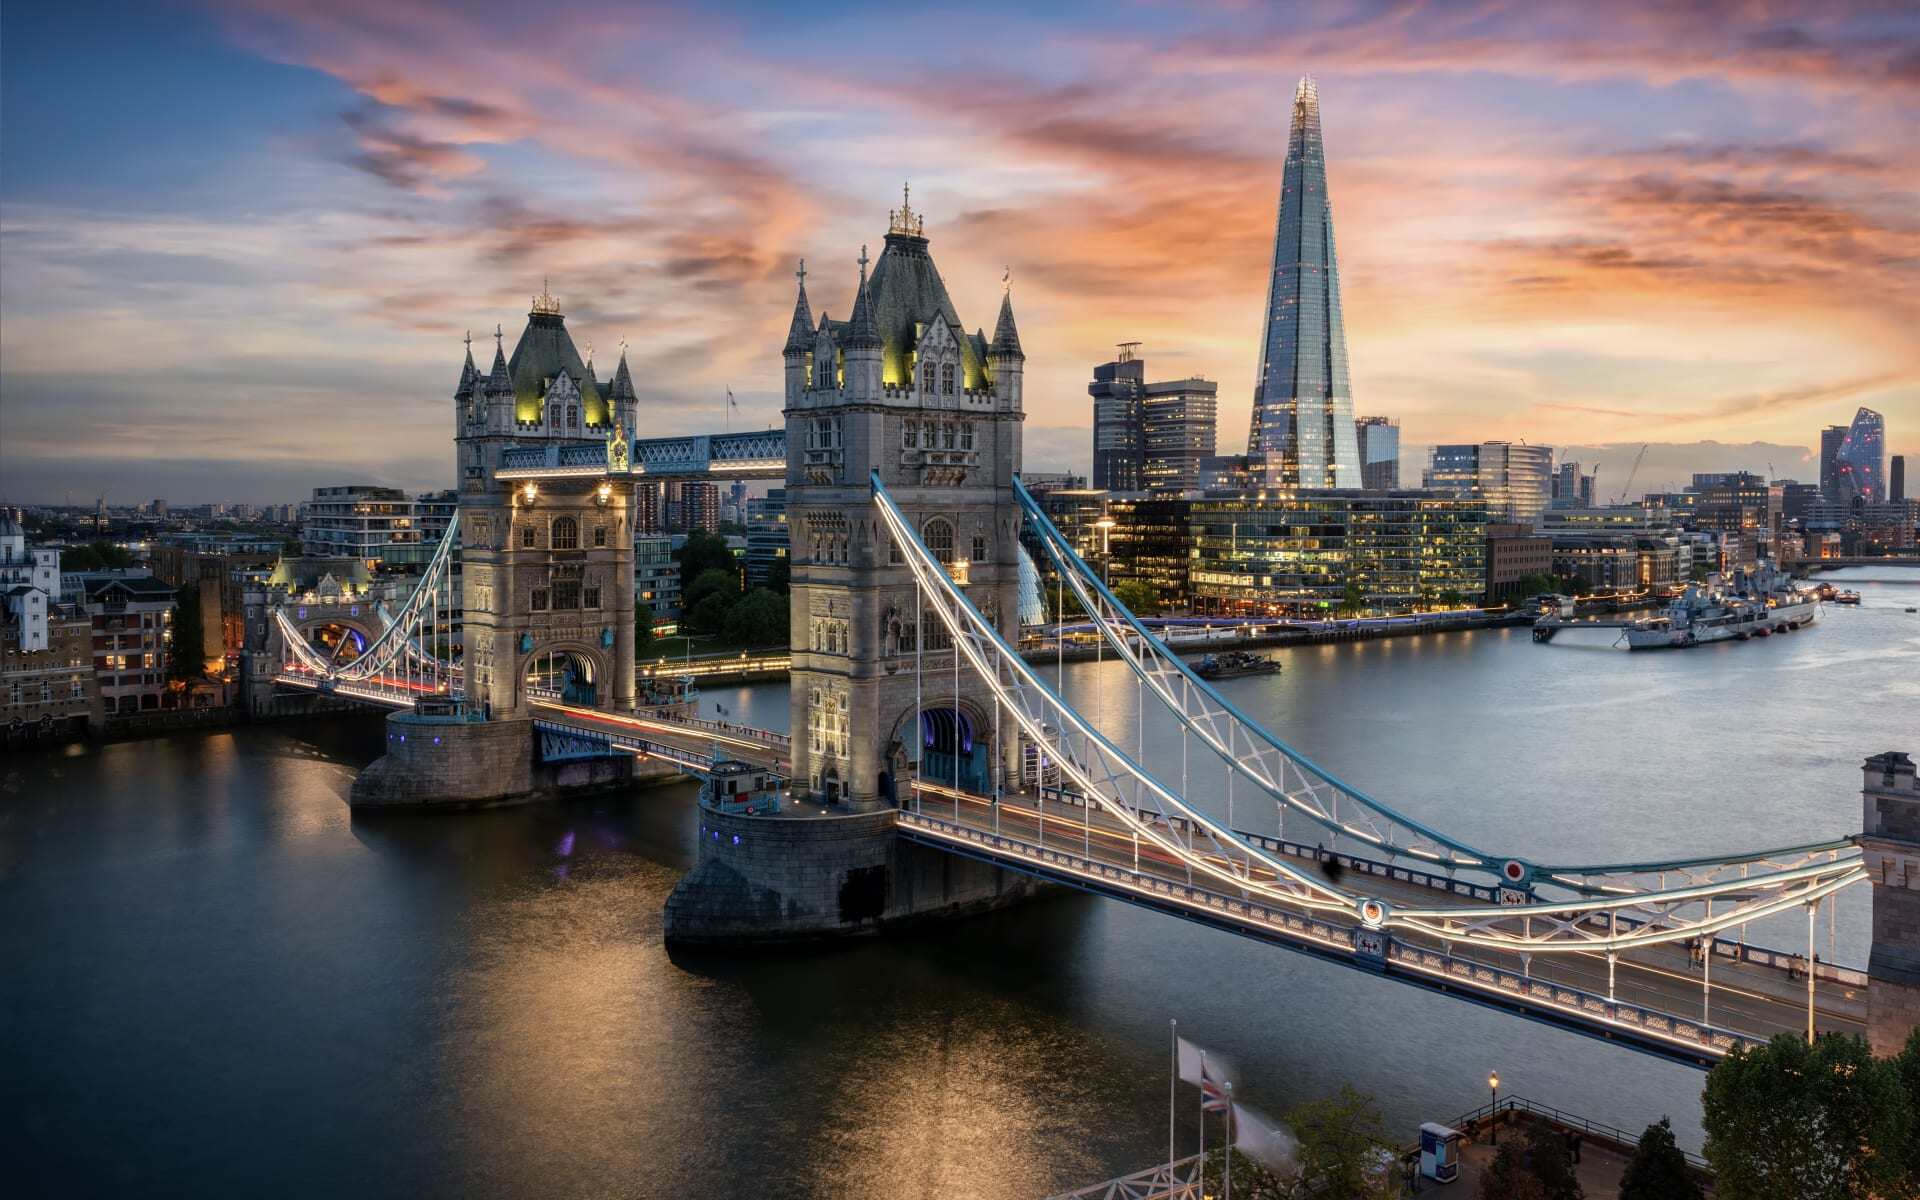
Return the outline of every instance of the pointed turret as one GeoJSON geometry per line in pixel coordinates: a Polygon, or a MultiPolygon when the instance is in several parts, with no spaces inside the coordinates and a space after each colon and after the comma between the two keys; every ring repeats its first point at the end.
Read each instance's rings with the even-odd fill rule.
{"type": "Polygon", "coordinates": [[[811,346],[814,338],[813,325],[809,302],[804,283],[806,271],[804,259],[800,259],[796,274],[798,285],[796,303],[790,326],[789,336],[783,350],[786,355],[804,355],[811,346]]]}
{"type": "Polygon", "coordinates": [[[469,332],[466,338],[465,358],[454,396],[458,401],[470,398],[480,378],[471,351],[471,337],[469,332]]]}
{"type": "Polygon", "coordinates": [[[616,402],[633,401],[637,399],[631,378],[624,346],[623,346],[616,370],[610,385],[611,396],[616,402]]]}
{"type": "Polygon", "coordinates": [[[1024,358],[1019,339],[1010,299],[1010,291],[1004,293],[993,340],[989,348],[989,355],[993,357],[1005,357],[1024,358]]]}
{"type": "Polygon", "coordinates": [[[487,395],[512,394],[514,389],[502,343],[502,333],[497,325],[496,332],[496,355],[486,382],[487,395]]]}
{"type": "Polygon", "coordinates": [[[853,310],[848,322],[846,332],[840,340],[841,348],[848,350],[878,350],[883,345],[874,324],[867,280],[867,265],[869,261],[865,245],[859,258],[860,278],[853,310]]]}

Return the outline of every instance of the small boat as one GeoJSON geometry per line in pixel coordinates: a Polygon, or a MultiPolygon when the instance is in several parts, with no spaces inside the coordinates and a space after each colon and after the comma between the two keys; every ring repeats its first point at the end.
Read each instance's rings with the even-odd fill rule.
{"type": "Polygon", "coordinates": [[[1208,654],[1194,664],[1194,672],[1205,679],[1229,678],[1238,676],[1279,673],[1283,666],[1276,660],[1242,651],[1227,651],[1218,655],[1208,654]]]}
{"type": "Polygon", "coordinates": [[[1842,590],[1836,592],[1833,598],[1833,603],[1844,605],[1858,605],[1862,602],[1859,593],[1849,590],[1842,590]]]}

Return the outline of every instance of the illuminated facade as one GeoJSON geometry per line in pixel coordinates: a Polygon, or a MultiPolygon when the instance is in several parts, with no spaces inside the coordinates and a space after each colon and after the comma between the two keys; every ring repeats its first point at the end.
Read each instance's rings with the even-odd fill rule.
{"type": "Polygon", "coordinates": [[[1834,452],[1833,459],[1834,492],[1830,498],[1842,503],[1878,504],[1887,498],[1885,466],[1885,431],[1883,416],[1870,408],[1860,407],[1834,452]]]}
{"type": "Polygon", "coordinates": [[[1482,499],[1493,521],[1528,524],[1537,522],[1550,503],[1554,473],[1552,447],[1492,441],[1475,444],[1441,444],[1431,448],[1423,486],[1482,499]]]}
{"type": "Polygon", "coordinates": [[[790,547],[792,781],[796,789],[863,808],[884,806],[899,796],[915,762],[963,787],[985,790],[996,748],[995,705],[984,681],[969,670],[954,691],[952,645],[942,631],[924,627],[917,586],[876,510],[870,481],[876,472],[936,557],[1011,642],[1019,635],[1019,550],[1012,482],[1020,467],[1024,358],[1008,292],[1003,297],[993,335],[965,331],[930,254],[922,219],[905,202],[891,217],[883,251],[871,266],[864,247],[847,320],[812,315],[803,266],[784,358],[788,462],[785,489],[790,547]],[[948,685],[920,708],[916,666],[930,678],[945,670],[948,685]]]}
{"type": "Polygon", "coordinates": [[[1487,511],[1479,499],[1420,490],[1384,491],[1310,489],[1233,498],[1211,497],[1193,502],[1190,584],[1197,612],[1327,616],[1346,607],[1349,580],[1356,587],[1366,611],[1390,613],[1414,611],[1447,601],[1478,602],[1485,590],[1487,511]]]}
{"type": "Polygon", "coordinates": [[[1357,419],[1356,424],[1363,487],[1370,490],[1391,490],[1399,487],[1400,431],[1398,423],[1391,418],[1380,416],[1364,416],[1357,419]]]}
{"type": "Polygon", "coordinates": [[[1249,435],[1248,455],[1263,455],[1269,485],[1314,488],[1360,488],[1362,480],[1343,321],[1339,281],[1316,84],[1303,78],[1296,89],[1280,200],[1270,285],[1249,435]]]}

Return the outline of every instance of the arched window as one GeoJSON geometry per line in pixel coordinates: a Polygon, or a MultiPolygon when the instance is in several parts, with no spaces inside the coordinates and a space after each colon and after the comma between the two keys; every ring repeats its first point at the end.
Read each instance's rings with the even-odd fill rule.
{"type": "Polygon", "coordinates": [[[924,391],[930,395],[935,389],[935,369],[933,364],[929,363],[924,365],[922,374],[924,391]]]}
{"type": "Polygon", "coordinates": [[[571,517],[556,517],[551,523],[551,548],[557,550],[570,550],[577,549],[579,545],[578,521],[571,517]]]}
{"type": "Polygon", "coordinates": [[[942,380],[942,393],[951,396],[955,390],[955,366],[951,363],[947,363],[942,366],[941,372],[942,380]]]}
{"type": "Polygon", "coordinates": [[[925,525],[922,532],[924,541],[939,562],[944,564],[953,562],[954,530],[952,525],[944,519],[934,519],[925,525]]]}
{"type": "Polygon", "coordinates": [[[576,406],[569,405],[567,409],[567,426],[572,427],[578,425],[578,410],[576,406]]]}

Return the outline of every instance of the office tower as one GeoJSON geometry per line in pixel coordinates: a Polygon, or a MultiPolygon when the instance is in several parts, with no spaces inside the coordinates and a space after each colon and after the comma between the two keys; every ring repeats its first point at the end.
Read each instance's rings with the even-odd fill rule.
{"type": "Polygon", "coordinates": [[[1217,383],[1196,377],[1181,380],[1146,384],[1141,405],[1143,455],[1141,474],[1142,489],[1154,493],[1180,493],[1198,488],[1201,461],[1216,454],[1217,383]]]}
{"type": "Polygon", "coordinates": [[[1847,426],[1833,425],[1824,428],[1821,432],[1820,466],[1819,485],[1823,497],[1829,501],[1839,500],[1839,490],[1837,476],[1837,454],[1848,430],[1847,426]]]}
{"type": "Polygon", "coordinates": [[[1358,488],[1362,484],[1316,84],[1303,78],[1296,87],[1279,207],[1272,270],[1250,426],[1248,455],[1265,455],[1268,482],[1280,486],[1358,488]]]}
{"type": "Polygon", "coordinates": [[[1476,444],[1445,444],[1432,447],[1422,486],[1484,499],[1491,522],[1534,524],[1549,504],[1553,468],[1551,447],[1493,441],[1476,444]]]}
{"type": "Polygon", "coordinates": [[[1094,368],[1094,379],[1087,390],[1093,398],[1093,488],[1133,493],[1141,489],[1144,454],[1142,415],[1145,364],[1136,354],[1139,342],[1121,343],[1117,359],[1094,368]]]}
{"type": "Polygon", "coordinates": [[[1844,503],[1877,504],[1886,498],[1884,419],[1878,412],[1865,407],[1860,407],[1833,456],[1836,493],[1833,498],[1844,503]]]}
{"type": "Polygon", "coordinates": [[[1902,502],[1905,498],[1905,455],[1895,455],[1891,457],[1888,478],[1888,499],[1893,502],[1902,502]]]}
{"type": "Polygon", "coordinates": [[[1370,490],[1391,490],[1399,487],[1400,430],[1396,421],[1383,416],[1363,416],[1356,419],[1356,430],[1361,471],[1361,487],[1370,490]]]}

